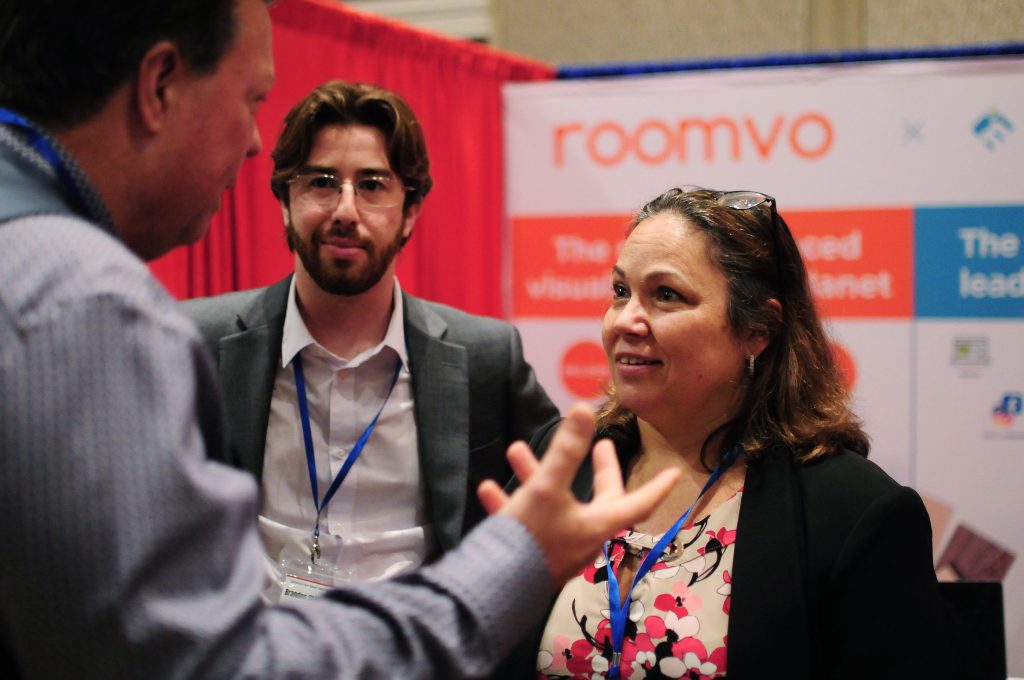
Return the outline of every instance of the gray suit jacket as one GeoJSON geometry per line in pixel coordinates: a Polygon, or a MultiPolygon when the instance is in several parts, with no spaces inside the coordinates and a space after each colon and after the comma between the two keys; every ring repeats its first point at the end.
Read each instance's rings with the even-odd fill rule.
{"type": "MultiPolygon", "coordinates": [[[[405,331],[412,382],[420,459],[434,529],[442,550],[449,550],[486,514],[476,498],[475,487],[489,477],[503,484],[513,476],[505,458],[505,450],[512,441],[529,438],[558,413],[523,357],[518,331],[505,322],[469,314],[403,293],[405,331]]],[[[269,287],[186,301],[182,309],[196,322],[218,367],[231,449],[227,463],[246,470],[259,479],[263,468],[265,439],[274,380],[279,363],[290,276],[269,287]]]]}

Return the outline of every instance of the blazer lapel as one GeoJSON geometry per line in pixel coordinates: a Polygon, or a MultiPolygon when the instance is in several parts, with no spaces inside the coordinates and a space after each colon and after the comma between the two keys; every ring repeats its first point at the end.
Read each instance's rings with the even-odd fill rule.
{"type": "Polygon", "coordinates": [[[419,456],[434,530],[442,550],[449,550],[457,544],[462,534],[466,504],[469,450],[469,391],[468,364],[465,347],[443,341],[447,323],[413,297],[403,293],[406,338],[414,399],[414,410],[418,434],[419,456]]]}
{"type": "Polygon", "coordinates": [[[231,440],[236,448],[235,454],[238,464],[259,479],[262,474],[266,433],[273,387],[280,355],[284,318],[291,276],[261,291],[248,308],[241,310],[235,320],[240,332],[222,337],[218,345],[220,381],[224,388],[225,411],[231,440]]]}
{"type": "Polygon", "coordinates": [[[745,480],[735,547],[729,620],[728,673],[730,678],[751,678],[763,676],[768,660],[776,658],[781,648],[786,650],[788,678],[811,678],[811,632],[808,616],[808,593],[803,498],[795,462],[786,450],[766,451],[761,457],[749,463],[745,480]]]}

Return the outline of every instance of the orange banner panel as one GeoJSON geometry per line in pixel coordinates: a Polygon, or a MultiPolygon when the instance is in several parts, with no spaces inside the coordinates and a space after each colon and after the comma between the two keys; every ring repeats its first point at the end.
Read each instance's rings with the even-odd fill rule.
{"type": "Polygon", "coordinates": [[[811,286],[821,314],[826,317],[847,318],[910,318],[913,313],[913,209],[901,209],[870,209],[839,211],[786,211],[784,216],[799,246],[807,268],[811,286]]]}
{"type": "Polygon", "coordinates": [[[518,318],[598,318],[605,313],[611,298],[611,272],[630,221],[628,216],[605,216],[521,217],[511,219],[513,239],[513,315],[518,318]]]}
{"type": "MultiPolygon", "coordinates": [[[[801,250],[821,315],[839,318],[911,318],[913,310],[913,210],[900,208],[835,211],[787,211],[784,216],[801,250]]],[[[606,311],[610,296],[610,275],[631,218],[627,215],[524,217],[511,219],[513,239],[513,315],[518,318],[598,318],[606,311]]]]}

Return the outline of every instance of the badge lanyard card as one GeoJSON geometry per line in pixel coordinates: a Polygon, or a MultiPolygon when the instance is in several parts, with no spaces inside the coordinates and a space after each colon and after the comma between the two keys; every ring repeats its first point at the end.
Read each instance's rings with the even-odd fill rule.
{"type": "Polygon", "coordinates": [[[401,370],[401,361],[398,362],[383,402],[372,420],[364,430],[321,500],[319,496],[316,467],[303,368],[300,355],[296,355],[292,363],[295,380],[312,499],[316,513],[316,520],[312,533],[308,558],[285,554],[280,558],[278,568],[279,597],[306,599],[319,596],[332,588],[339,569],[337,565],[323,563],[319,539],[321,515],[333,498],[366,445],[391,395],[401,370]]]}
{"type": "Polygon", "coordinates": [[[620,587],[609,557],[609,542],[605,542],[603,550],[606,563],[611,631],[612,657],[609,667],[608,678],[617,679],[621,677],[621,660],[625,634],[625,628],[634,589],[661,557],[682,528],[688,517],[707,492],[717,481],[738,455],[739,449],[734,447],[723,456],[695,500],[662,537],[645,557],[635,575],[624,604],[620,596],[620,587]]]}

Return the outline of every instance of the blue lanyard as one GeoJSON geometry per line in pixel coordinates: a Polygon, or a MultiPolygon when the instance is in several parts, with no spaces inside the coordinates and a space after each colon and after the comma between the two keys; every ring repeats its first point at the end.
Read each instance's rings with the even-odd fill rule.
{"type": "Polygon", "coordinates": [[[303,369],[301,355],[297,354],[292,362],[299,405],[307,463],[314,506],[317,512],[310,555],[311,562],[316,563],[320,556],[319,536],[320,530],[320,515],[330,502],[364,448],[391,394],[399,376],[401,368],[401,359],[397,359],[397,365],[384,400],[373,419],[364,430],[329,487],[322,501],[319,497],[316,468],[303,369]]]}
{"type": "Polygon", "coordinates": [[[0,107],[0,124],[6,124],[21,130],[27,133],[26,141],[54,170],[59,180],[71,194],[78,203],[78,207],[83,208],[87,205],[79,186],[72,176],[57,150],[49,141],[40,129],[18,114],[4,107],[0,107]]]}
{"type": "Polygon", "coordinates": [[[684,523],[697,504],[706,493],[717,481],[738,455],[739,447],[733,447],[721,459],[714,469],[698,496],[694,501],[655,545],[645,557],[633,580],[624,605],[621,600],[618,580],[614,572],[609,555],[610,540],[605,542],[603,549],[607,573],[612,641],[612,658],[609,669],[608,677],[614,679],[620,678],[621,657],[624,641],[625,627],[634,588],[645,576],[662,555],[681,529],[684,523]]]}

